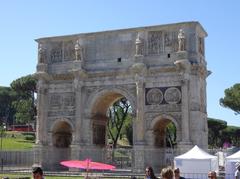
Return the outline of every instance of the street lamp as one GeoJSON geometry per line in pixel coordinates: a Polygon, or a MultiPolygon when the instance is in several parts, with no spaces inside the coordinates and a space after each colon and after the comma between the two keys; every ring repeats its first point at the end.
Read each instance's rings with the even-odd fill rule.
{"type": "Polygon", "coordinates": [[[6,126],[3,122],[3,125],[1,127],[1,146],[0,144],[1,154],[1,171],[3,171],[3,154],[2,153],[3,153],[2,149],[3,137],[4,132],[6,128],[6,126]]]}

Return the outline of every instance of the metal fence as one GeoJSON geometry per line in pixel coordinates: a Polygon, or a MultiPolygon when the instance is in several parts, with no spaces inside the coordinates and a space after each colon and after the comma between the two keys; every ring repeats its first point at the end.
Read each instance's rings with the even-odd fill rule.
{"type": "MultiPolygon", "coordinates": [[[[133,156],[134,149],[125,148],[117,149],[109,149],[103,148],[101,149],[79,149],[77,155],[72,155],[70,149],[65,149],[51,150],[47,149],[43,150],[11,151],[0,151],[0,164],[1,170],[29,170],[34,163],[41,163],[45,162],[54,167],[49,169],[49,171],[54,171],[58,170],[64,171],[68,171],[68,168],[65,168],[58,163],[63,160],[67,160],[76,159],[83,160],[86,158],[90,158],[94,161],[98,161],[115,165],[119,174],[124,176],[123,178],[129,178],[133,177],[132,173],[132,168],[134,164],[133,161],[134,154],[133,156]],[[44,153],[45,159],[41,159],[44,153]]],[[[145,163],[151,165],[156,173],[160,173],[161,168],[168,166],[173,166],[174,156],[179,155],[179,151],[170,149],[146,149],[145,147],[144,151],[145,159],[145,163]]],[[[195,178],[202,179],[207,178],[207,174],[200,173],[198,174],[184,173],[181,174],[186,178],[195,178]]],[[[219,178],[226,178],[230,179],[234,178],[233,174],[231,175],[219,176],[219,178]]],[[[140,174],[138,177],[136,178],[141,178],[140,174]]],[[[105,178],[108,176],[103,176],[105,178]]],[[[102,176],[98,177],[102,178],[102,176]]]]}

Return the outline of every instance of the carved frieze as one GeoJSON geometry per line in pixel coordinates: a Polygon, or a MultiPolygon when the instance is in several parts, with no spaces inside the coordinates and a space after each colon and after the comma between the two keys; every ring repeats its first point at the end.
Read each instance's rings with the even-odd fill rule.
{"type": "Polygon", "coordinates": [[[180,104],[181,102],[181,87],[179,86],[175,86],[177,87],[164,87],[146,88],[145,91],[145,98],[146,96],[145,103],[147,105],[154,105],[171,104],[180,104]]]}
{"type": "Polygon", "coordinates": [[[71,107],[74,107],[75,103],[74,93],[56,93],[54,94],[50,94],[49,103],[50,109],[57,109],[55,108],[59,109],[71,107]]]}
{"type": "Polygon", "coordinates": [[[64,61],[73,61],[75,57],[74,54],[75,54],[74,45],[73,41],[66,41],[68,42],[64,42],[64,53],[63,58],[64,56],[64,61]]]}
{"type": "Polygon", "coordinates": [[[156,54],[160,54],[163,50],[163,32],[161,31],[150,31],[148,34],[148,54],[152,54],[152,55],[156,54]]]}
{"type": "Polygon", "coordinates": [[[157,55],[166,51],[169,52],[174,52],[178,51],[178,32],[174,31],[151,31],[149,32],[148,33],[148,54],[151,55],[157,55]]]}
{"type": "Polygon", "coordinates": [[[145,110],[148,111],[154,111],[165,112],[169,112],[169,111],[173,112],[177,112],[181,111],[181,104],[162,104],[160,105],[149,105],[145,106],[145,110]]]}
{"type": "Polygon", "coordinates": [[[75,114],[75,110],[66,110],[58,111],[60,110],[56,111],[52,110],[50,111],[48,111],[48,115],[49,117],[53,117],[60,116],[60,117],[65,116],[74,116],[75,114]]]}
{"type": "Polygon", "coordinates": [[[64,83],[53,83],[49,84],[49,92],[53,94],[54,93],[60,93],[73,92],[73,86],[71,82],[68,82],[64,83]]]}
{"type": "Polygon", "coordinates": [[[70,94],[65,95],[63,99],[64,108],[65,107],[70,107],[75,105],[75,98],[73,93],[68,93],[70,94]]]}
{"type": "Polygon", "coordinates": [[[53,94],[51,95],[50,96],[50,103],[49,101],[50,107],[56,107],[61,108],[62,102],[62,98],[60,94],[53,94]]]}
{"type": "Polygon", "coordinates": [[[56,43],[52,44],[52,48],[50,52],[50,58],[52,63],[54,63],[61,62],[62,60],[62,42],[54,42],[56,43]]]}

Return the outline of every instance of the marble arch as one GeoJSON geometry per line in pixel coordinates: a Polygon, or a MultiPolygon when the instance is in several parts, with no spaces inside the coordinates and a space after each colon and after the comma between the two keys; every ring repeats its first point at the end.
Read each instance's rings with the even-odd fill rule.
{"type": "Polygon", "coordinates": [[[53,131],[55,126],[59,123],[64,122],[68,124],[71,128],[71,132],[75,131],[74,130],[74,127],[72,123],[69,119],[64,118],[62,119],[58,119],[53,122],[50,127],[50,131],[53,131]]]}
{"type": "MultiPolygon", "coordinates": [[[[54,151],[52,138],[48,136],[59,119],[67,119],[66,123],[72,127],[72,140],[65,157],[67,159],[78,159],[90,156],[99,161],[106,161],[106,154],[97,149],[92,139],[93,131],[98,129],[94,128],[93,117],[95,113],[104,114],[108,103],[124,95],[129,100],[134,110],[133,130],[132,171],[141,172],[148,163],[149,151],[155,149],[146,137],[150,135],[150,131],[158,123],[160,118],[168,119],[176,125],[178,131],[178,139],[177,150],[173,152],[176,155],[184,152],[196,144],[202,148],[207,148],[207,132],[206,87],[206,79],[209,74],[205,57],[204,40],[207,34],[198,21],[162,25],[100,32],[41,38],[36,40],[38,44],[38,61],[35,75],[38,80],[37,89],[37,137],[36,142],[42,161],[48,160],[48,155],[44,155],[44,151],[54,151]]],[[[166,164],[155,159],[154,167],[158,170],[166,164]]],[[[151,158],[168,157],[165,152],[161,157],[157,151],[151,158]]],[[[54,168],[53,163],[45,163],[44,168],[54,168]]],[[[53,152],[53,162],[55,153],[53,152]]]]}
{"type": "Polygon", "coordinates": [[[150,128],[153,129],[151,128],[155,128],[153,127],[160,121],[158,120],[166,119],[171,120],[169,121],[173,122],[177,129],[179,129],[179,125],[177,121],[171,116],[170,115],[162,114],[163,115],[156,116],[151,122],[150,128]]]}
{"type": "Polygon", "coordinates": [[[135,110],[135,104],[134,95],[136,94],[132,94],[125,89],[123,89],[119,87],[111,88],[112,89],[106,88],[100,89],[94,93],[92,94],[94,95],[90,96],[88,101],[87,104],[89,111],[88,109],[88,113],[91,113],[91,111],[94,111],[94,105],[96,105],[96,103],[101,103],[101,101],[98,101],[99,99],[105,96],[109,96],[111,94],[116,94],[116,96],[112,99],[115,100],[122,97],[126,97],[130,103],[133,109],[133,114],[135,110]]]}

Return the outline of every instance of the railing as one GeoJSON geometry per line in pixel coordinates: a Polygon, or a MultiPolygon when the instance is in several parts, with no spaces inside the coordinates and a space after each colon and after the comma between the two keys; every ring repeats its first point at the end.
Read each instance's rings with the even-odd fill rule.
{"type": "MultiPolygon", "coordinates": [[[[80,148],[77,155],[70,153],[72,152],[70,148],[66,149],[51,149],[51,150],[43,148],[43,151],[38,150],[18,151],[0,151],[0,154],[2,161],[0,164],[1,167],[0,170],[15,170],[30,169],[34,163],[40,164],[44,164],[45,161],[49,166],[54,166],[47,169],[50,171],[63,170],[68,171],[68,168],[64,167],[59,164],[61,160],[67,160],[76,159],[83,160],[87,158],[91,158],[94,161],[102,162],[115,165],[118,171],[127,171],[131,173],[134,166],[133,160],[134,154],[133,155],[134,149],[129,148],[125,149],[124,148],[116,149],[108,149],[104,148],[94,149],[86,149],[80,148]],[[45,159],[42,157],[45,156],[45,159]]],[[[179,151],[171,149],[154,149],[150,148],[148,149],[144,149],[145,163],[151,165],[158,174],[161,168],[168,166],[173,166],[174,155],[175,156],[179,155],[179,151]]],[[[186,178],[206,178],[207,174],[188,174],[181,173],[186,178]]],[[[229,179],[233,178],[233,174],[229,176],[229,174],[224,177],[229,179]]]]}
{"type": "MultiPolygon", "coordinates": [[[[132,164],[133,158],[133,149],[126,149],[122,148],[118,149],[108,149],[104,148],[94,149],[79,149],[76,154],[72,154],[71,148],[61,149],[57,148],[49,150],[43,148],[42,151],[38,150],[18,151],[0,151],[1,157],[3,161],[1,165],[6,169],[7,168],[26,167],[27,168],[31,167],[34,163],[44,164],[46,162],[50,166],[60,167],[58,169],[63,169],[59,163],[63,160],[67,160],[76,159],[83,160],[90,157],[93,161],[97,161],[111,164],[115,165],[119,169],[126,169],[131,170],[133,163],[132,164]]],[[[159,170],[161,168],[172,164],[174,156],[178,153],[176,151],[168,149],[144,149],[145,156],[147,156],[144,160],[155,168],[159,170]],[[161,162],[159,164],[159,158],[161,158],[161,162]]]]}

